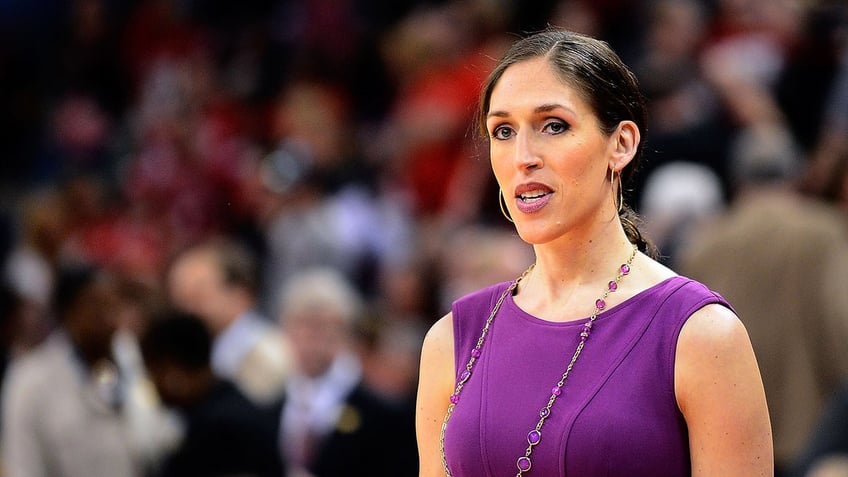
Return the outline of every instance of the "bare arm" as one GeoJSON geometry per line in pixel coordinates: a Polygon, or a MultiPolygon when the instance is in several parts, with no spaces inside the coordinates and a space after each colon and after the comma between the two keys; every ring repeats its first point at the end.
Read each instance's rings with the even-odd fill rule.
{"type": "Polygon", "coordinates": [[[772,476],[774,471],[772,436],[767,406],[759,369],[745,328],[732,311],[721,305],[708,305],[692,315],[683,328],[678,341],[675,368],[675,389],[679,406],[688,424],[693,477],[715,476],[719,475],[727,477],[772,476]]]}
{"type": "Polygon", "coordinates": [[[452,315],[448,314],[433,325],[425,337],[422,349],[417,399],[416,428],[420,461],[420,477],[445,477],[439,444],[442,423],[454,385],[454,356],[452,315]]]}

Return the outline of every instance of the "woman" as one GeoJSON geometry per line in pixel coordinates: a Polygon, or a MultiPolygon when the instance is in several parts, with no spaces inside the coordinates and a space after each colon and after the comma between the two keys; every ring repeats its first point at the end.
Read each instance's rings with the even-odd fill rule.
{"type": "Polygon", "coordinates": [[[651,258],[651,247],[638,232],[629,209],[622,202],[622,187],[640,158],[646,111],[635,77],[605,43],[569,31],[548,30],[516,42],[492,73],[481,94],[481,124],[489,140],[491,165],[502,193],[502,206],[523,240],[534,246],[536,263],[514,282],[497,284],[461,298],[430,330],[423,345],[416,420],[422,476],[683,476],[756,476],[773,474],[771,430],[760,374],[746,331],[728,303],[702,285],[678,275],[651,258]]]}

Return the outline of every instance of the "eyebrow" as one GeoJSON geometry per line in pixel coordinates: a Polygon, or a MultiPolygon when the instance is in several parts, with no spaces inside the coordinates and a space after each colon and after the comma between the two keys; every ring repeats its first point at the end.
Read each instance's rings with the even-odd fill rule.
{"type": "MultiPolygon", "coordinates": [[[[563,105],[556,103],[549,103],[538,106],[533,110],[534,114],[544,113],[559,109],[563,109],[573,114],[575,114],[573,110],[563,105]]],[[[492,117],[508,117],[509,113],[505,111],[492,111],[487,114],[487,118],[492,117]]]]}

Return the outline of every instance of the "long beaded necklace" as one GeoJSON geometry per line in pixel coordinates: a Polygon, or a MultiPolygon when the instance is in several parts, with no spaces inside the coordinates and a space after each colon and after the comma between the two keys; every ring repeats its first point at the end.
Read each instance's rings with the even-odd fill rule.
{"type": "MultiPolygon", "coordinates": [[[[531,470],[532,464],[531,457],[534,447],[541,442],[542,435],[541,431],[545,422],[550,415],[553,405],[562,392],[563,387],[568,377],[583,349],[590,335],[594,323],[598,315],[606,306],[606,299],[608,295],[618,289],[618,284],[624,276],[630,273],[632,263],[638,249],[634,246],[630,256],[627,261],[620,266],[618,273],[614,279],[608,282],[607,287],[601,297],[597,299],[591,316],[584,324],[577,347],[560,379],[551,390],[550,396],[546,404],[539,412],[539,419],[535,426],[527,435],[527,447],[524,454],[517,459],[516,464],[518,471],[515,477],[520,477],[531,470]]],[[[480,336],[463,371],[460,375],[453,393],[450,397],[450,401],[441,427],[440,438],[440,450],[443,467],[447,477],[453,477],[448,467],[445,451],[445,436],[446,428],[455,407],[459,400],[460,394],[465,384],[471,376],[475,364],[482,354],[483,345],[496,315],[506,297],[515,290],[519,283],[533,269],[533,264],[524,273],[511,283],[498,299],[486,321],[480,336]]]]}

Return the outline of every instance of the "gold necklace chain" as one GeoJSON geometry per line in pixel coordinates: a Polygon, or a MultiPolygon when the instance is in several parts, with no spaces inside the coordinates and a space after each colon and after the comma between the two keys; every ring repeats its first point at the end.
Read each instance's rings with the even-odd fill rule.
{"type": "MultiPolygon", "coordinates": [[[[541,431],[545,422],[550,415],[553,405],[562,392],[563,387],[568,377],[583,349],[598,315],[607,306],[605,301],[609,294],[617,290],[619,283],[624,276],[630,273],[632,263],[638,248],[634,246],[630,256],[626,262],[619,267],[619,271],[615,278],[609,282],[606,289],[600,298],[596,300],[592,315],[584,324],[577,347],[560,379],[551,390],[551,394],[546,404],[539,412],[540,417],[534,428],[528,433],[527,438],[528,445],[523,456],[519,457],[516,463],[518,470],[516,477],[521,477],[532,468],[531,456],[534,448],[541,440],[541,431]]],[[[460,375],[453,393],[450,397],[450,401],[440,430],[440,451],[443,467],[447,477],[453,477],[448,467],[445,451],[445,436],[447,425],[458,402],[460,394],[465,384],[470,378],[475,364],[482,354],[482,348],[495,317],[506,297],[515,290],[519,283],[533,269],[533,264],[509,285],[500,296],[486,321],[480,336],[463,371],[460,375]]]]}

